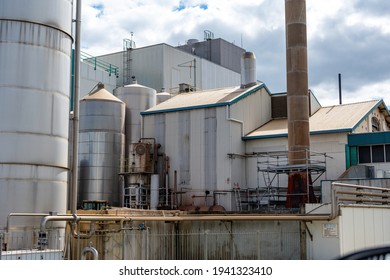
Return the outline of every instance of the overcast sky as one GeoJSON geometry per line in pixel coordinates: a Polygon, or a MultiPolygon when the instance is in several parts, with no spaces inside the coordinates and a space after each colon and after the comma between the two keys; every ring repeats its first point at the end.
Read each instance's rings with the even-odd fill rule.
{"type": "MultiPolygon", "coordinates": [[[[123,39],[130,39],[133,31],[133,39],[138,47],[164,43],[174,46],[185,44],[188,39],[204,40],[204,30],[212,31],[214,38],[222,38],[256,54],[257,62],[257,78],[266,84],[272,93],[286,92],[285,57],[285,33],[284,0],[117,0],[83,0],[82,13],[82,50],[92,55],[99,55],[121,51],[123,47],[123,39]]],[[[307,0],[308,59],[309,63],[309,87],[323,106],[339,104],[338,75],[341,72],[342,82],[343,103],[348,103],[376,99],[383,99],[389,108],[390,102],[390,0],[307,0]]]]}

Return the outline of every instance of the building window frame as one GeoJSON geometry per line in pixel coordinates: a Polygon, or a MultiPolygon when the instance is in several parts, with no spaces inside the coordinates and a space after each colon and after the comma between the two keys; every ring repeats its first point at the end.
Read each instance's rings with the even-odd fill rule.
{"type": "Polygon", "coordinates": [[[358,146],[358,163],[360,164],[375,163],[386,163],[390,162],[390,144],[376,144],[374,145],[370,145],[358,146]]]}

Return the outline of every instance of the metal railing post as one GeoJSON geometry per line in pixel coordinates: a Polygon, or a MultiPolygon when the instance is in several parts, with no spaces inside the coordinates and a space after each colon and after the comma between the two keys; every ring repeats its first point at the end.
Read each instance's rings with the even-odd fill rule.
{"type": "Polygon", "coordinates": [[[2,260],[2,256],[3,246],[3,233],[0,233],[0,260],[2,260]]]}
{"type": "Polygon", "coordinates": [[[205,244],[204,249],[204,260],[207,260],[208,258],[208,230],[205,230],[204,233],[204,240],[205,244]]]}
{"type": "Polygon", "coordinates": [[[261,236],[259,235],[261,235],[260,231],[258,231],[256,232],[257,240],[257,259],[260,260],[261,258],[261,249],[260,251],[261,238],[260,240],[261,236]]]}

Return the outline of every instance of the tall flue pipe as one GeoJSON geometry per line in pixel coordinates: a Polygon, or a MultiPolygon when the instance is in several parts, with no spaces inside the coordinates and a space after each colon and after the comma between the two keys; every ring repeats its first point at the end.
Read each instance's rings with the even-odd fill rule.
{"type": "Polygon", "coordinates": [[[82,2],[81,0],[77,0],[75,27],[76,25],[75,38],[74,67],[74,94],[73,103],[74,101],[73,119],[72,126],[73,124],[72,153],[72,162],[71,195],[71,201],[70,205],[72,214],[76,214],[77,210],[77,204],[78,182],[78,149],[79,127],[79,103],[80,81],[80,50],[81,16],[81,8],[82,2]]]}
{"type": "Polygon", "coordinates": [[[305,163],[306,151],[310,148],[309,131],[309,113],[308,90],[307,46],[306,23],[306,7],[305,0],[285,0],[286,30],[286,59],[287,81],[287,95],[288,117],[288,132],[289,164],[300,164],[305,163]]]}
{"type": "MultiPolygon", "coordinates": [[[[310,146],[309,125],[309,105],[308,82],[307,36],[306,25],[306,0],[285,0],[286,48],[287,103],[288,117],[288,161],[290,165],[299,165],[308,163],[310,146]]],[[[299,207],[300,204],[307,201],[307,194],[310,193],[310,175],[305,172],[289,173],[287,207],[299,207]]]]}

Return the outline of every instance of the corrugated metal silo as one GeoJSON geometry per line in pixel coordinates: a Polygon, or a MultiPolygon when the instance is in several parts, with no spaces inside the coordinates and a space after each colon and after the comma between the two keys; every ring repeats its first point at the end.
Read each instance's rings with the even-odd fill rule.
{"type": "Polygon", "coordinates": [[[99,84],[98,89],[80,100],[80,114],[79,151],[78,155],[79,163],[79,203],[86,200],[107,200],[111,206],[120,206],[120,197],[119,178],[120,168],[124,157],[125,125],[125,104],[105,89],[103,84],[99,84]]]}
{"type": "MultiPolygon", "coordinates": [[[[51,211],[62,213],[66,212],[66,205],[68,165],[68,128],[71,55],[72,0],[38,0],[34,1],[26,0],[11,1],[0,0],[0,121],[0,229],[5,227],[8,214],[12,212],[40,212],[47,213],[51,211]]],[[[19,217],[11,222],[11,228],[39,228],[40,218],[27,218],[19,217]]],[[[53,227],[62,232],[65,223],[53,223],[53,227]]],[[[10,243],[8,249],[13,249],[10,243]]],[[[17,246],[26,246],[21,243],[17,246]]]]}

